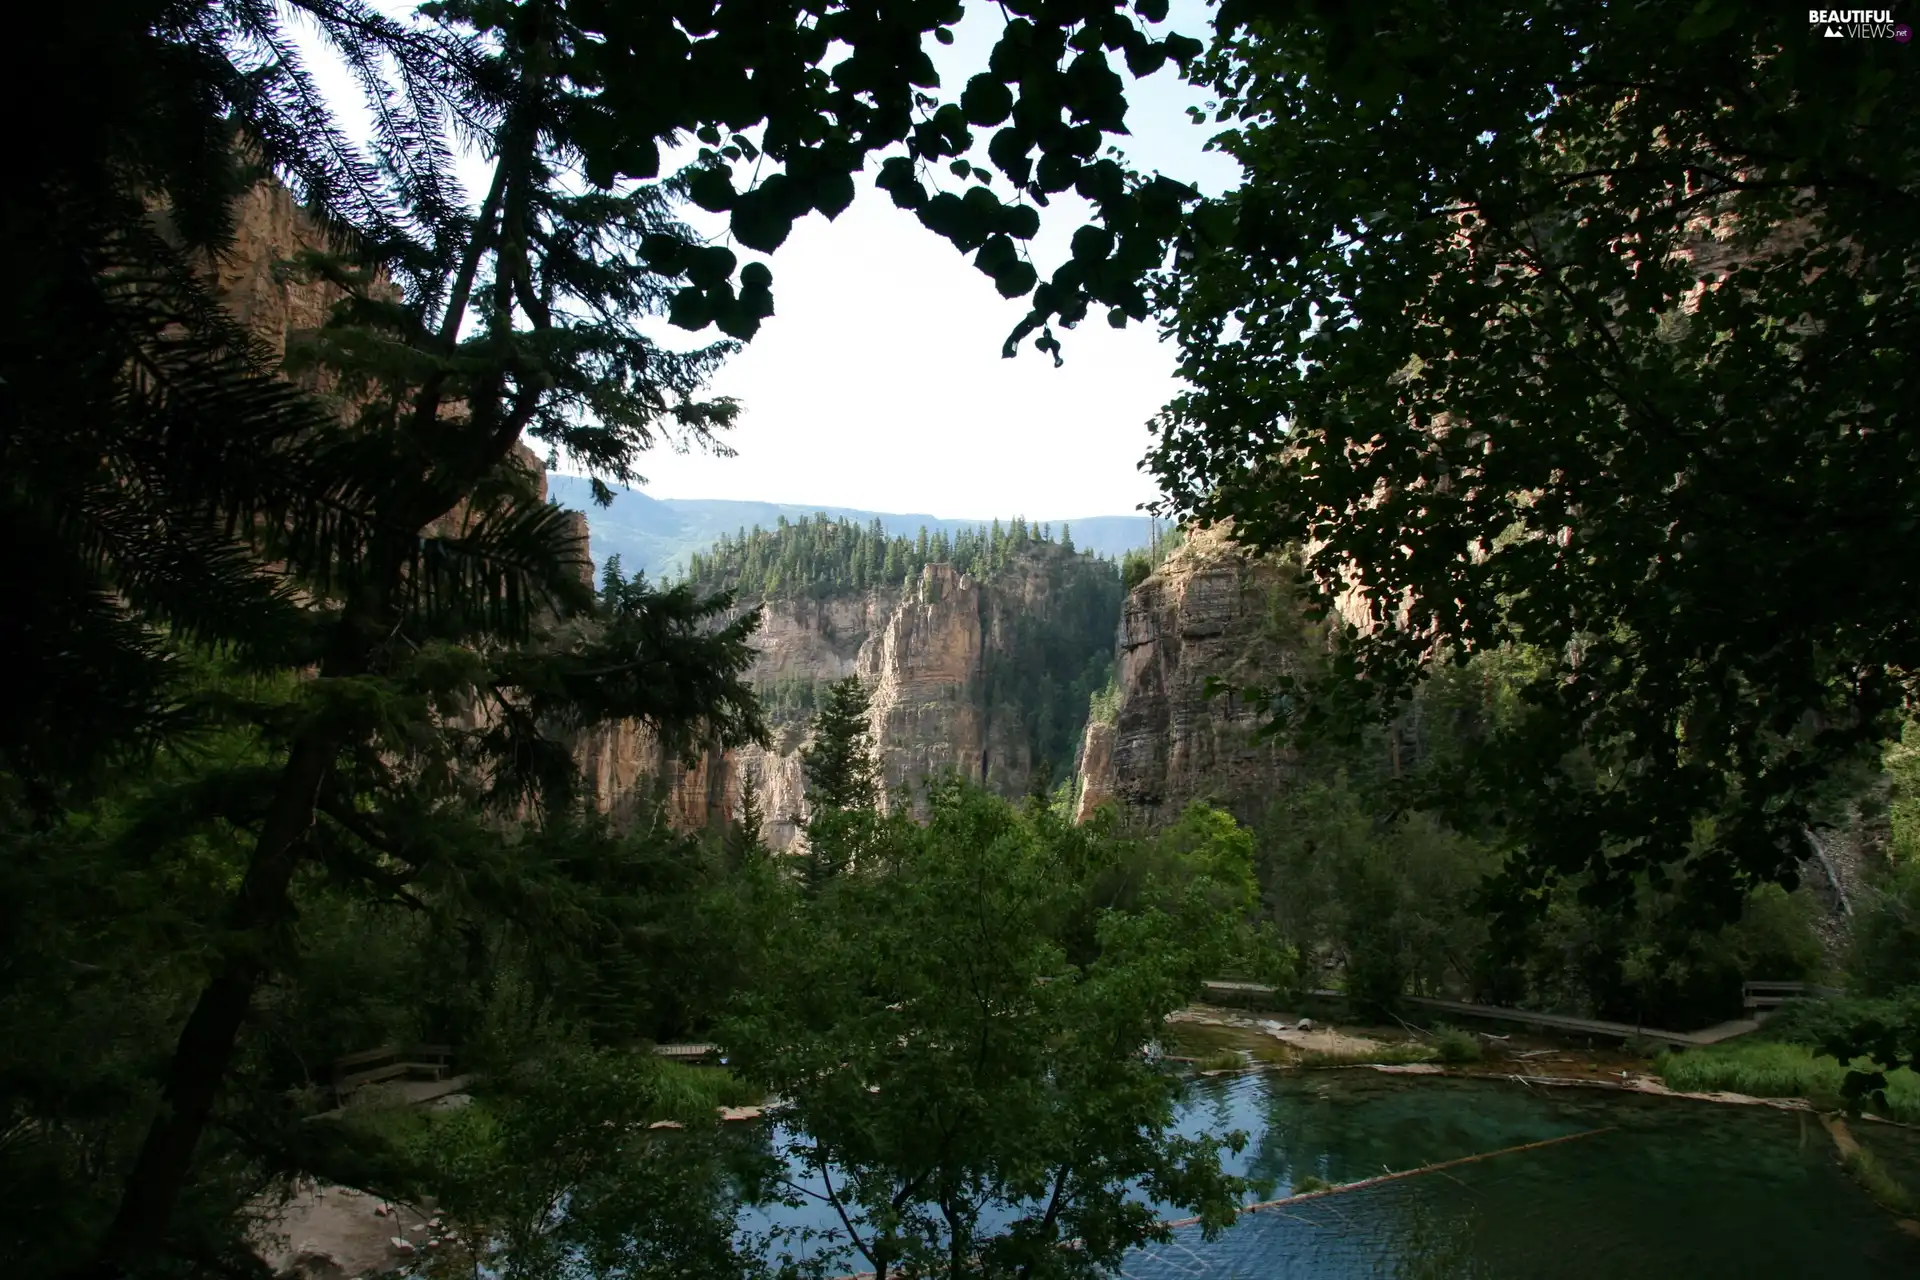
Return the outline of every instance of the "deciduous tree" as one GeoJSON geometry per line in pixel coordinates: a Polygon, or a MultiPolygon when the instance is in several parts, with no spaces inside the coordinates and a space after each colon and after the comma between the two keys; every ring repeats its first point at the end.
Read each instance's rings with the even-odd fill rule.
{"type": "MultiPolygon", "coordinates": [[[[1303,547],[1319,601],[1365,615],[1343,646],[1337,679],[1353,697],[1334,710],[1389,712],[1433,664],[1519,643],[1546,657],[1513,724],[1481,746],[1448,794],[1508,839],[1504,902],[1521,909],[1576,874],[1597,901],[1680,866],[1694,900],[1726,916],[1756,882],[1791,882],[1835,772],[1884,736],[1920,662],[1920,580],[1909,548],[1920,513],[1913,351],[1920,342],[1920,127],[1906,107],[1920,69],[1893,40],[1826,40],[1792,12],[1721,3],[1429,3],[1226,5],[1204,74],[1219,95],[1220,145],[1246,167],[1243,187],[1194,213],[1169,301],[1191,389],[1167,410],[1152,463],[1180,507],[1264,548],[1303,547]]],[[[1294,722],[1313,702],[1276,684],[1273,705],[1294,722]]]]}

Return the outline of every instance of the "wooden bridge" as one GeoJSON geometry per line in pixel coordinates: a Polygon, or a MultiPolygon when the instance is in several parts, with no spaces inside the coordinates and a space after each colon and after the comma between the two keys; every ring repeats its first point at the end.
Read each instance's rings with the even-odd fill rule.
{"type": "MultiPolygon", "coordinates": [[[[1489,1020],[1565,1033],[1603,1037],[1622,1041],[1647,1040],[1675,1047],[1703,1047],[1757,1031],[1767,1015],[1790,1000],[1840,994],[1834,989],[1793,982],[1755,982],[1743,984],[1743,1004],[1753,1015],[1691,1032],[1670,1031],[1631,1024],[1430,997],[1402,996],[1407,1005],[1451,1017],[1489,1020]]],[[[1282,994],[1278,988],[1258,983],[1211,980],[1202,984],[1206,990],[1228,994],[1276,996],[1282,994]]],[[[1311,990],[1305,995],[1321,999],[1344,999],[1342,993],[1328,990],[1311,990]]]]}

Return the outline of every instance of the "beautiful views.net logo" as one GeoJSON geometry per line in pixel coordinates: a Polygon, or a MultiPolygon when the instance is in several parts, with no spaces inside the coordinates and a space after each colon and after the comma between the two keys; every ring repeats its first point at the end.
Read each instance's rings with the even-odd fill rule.
{"type": "Polygon", "coordinates": [[[1904,44],[1911,40],[1912,29],[1906,22],[1895,22],[1891,9],[1809,9],[1809,25],[1818,29],[1824,38],[1833,39],[1849,38],[1858,39],[1888,38],[1904,44]]]}

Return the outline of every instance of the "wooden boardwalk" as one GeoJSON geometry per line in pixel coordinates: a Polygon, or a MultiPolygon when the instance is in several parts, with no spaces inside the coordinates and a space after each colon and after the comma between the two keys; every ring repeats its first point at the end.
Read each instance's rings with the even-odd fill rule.
{"type": "MultiPolygon", "coordinates": [[[[1756,1031],[1762,1023],[1756,1018],[1739,1019],[1691,1032],[1677,1032],[1622,1023],[1428,997],[1405,996],[1405,1004],[1453,1017],[1482,1019],[1626,1041],[1640,1039],[1682,1047],[1704,1047],[1756,1031]]],[[[1211,980],[1202,984],[1206,989],[1230,994],[1280,995],[1278,989],[1266,984],[1211,980]]],[[[1315,989],[1305,994],[1322,999],[1340,999],[1340,992],[1315,989]]]]}

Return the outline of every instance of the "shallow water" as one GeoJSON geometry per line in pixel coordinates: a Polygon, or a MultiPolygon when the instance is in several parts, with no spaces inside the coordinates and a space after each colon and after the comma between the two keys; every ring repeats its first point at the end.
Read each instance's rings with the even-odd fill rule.
{"type": "MultiPolygon", "coordinates": [[[[1395,1076],[1350,1070],[1256,1075],[1198,1081],[1182,1114],[1183,1129],[1245,1132],[1251,1138],[1235,1170],[1270,1181],[1276,1199],[1307,1175],[1336,1184],[1607,1126],[1612,1132],[1242,1216],[1239,1224],[1208,1242],[1197,1228],[1178,1229],[1172,1243],[1135,1251],[1121,1268],[1127,1280],[1345,1280],[1352,1276],[1606,1279],[1646,1273],[1680,1277],[1920,1278],[1920,1241],[1904,1234],[1839,1168],[1831,1140],[1813,1116],[1758,1107],[1723,1106],[1589,1089],[1537,1088],[1501,1081],[1395,1076]]],[[[1877,1124],[1858,1131],[1881,1161],[1909,1178],[1920,1173],[1920,1134],[1877,1124]]],[[[828,1226],[816,1213],[750,1214],[757,1224],[828,1226]]]]}
{"type": "MultiPolygon", "coordinates": [[[[1839,1169],[1831,1140],[1813,1116],[1758,1107],[1722,1106],[1588,1089],[1546,1088],[1479,1080],[1392,1077],[1364,1070],[1203,1081],[1196,1089],[1191,1120],[1250,1132],[1242,1171],[1275,1180],[1277,1197],[1305,1174],[1337,1184],[1548,1138],[1612,1126],[1611,1132],[1250,1215],[1211,1242],[1192,1229],[1178,1231],[1174,1244],[1138,1251],[1122,1269],[1129,1280],[1394,1276],[1574,1278],[1656,1274],[1684,1277],[1920,1277],[1920,1242],[1904,1234],[1839,1169]]],[[[1913,1133],[1875,1125],[1861,1135],[1887,1163],[1909,1166],[1920,1154],[1913,1133]]]]}

